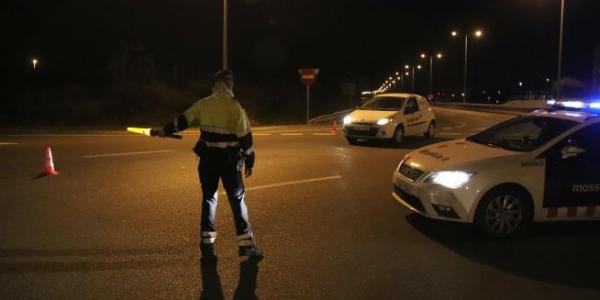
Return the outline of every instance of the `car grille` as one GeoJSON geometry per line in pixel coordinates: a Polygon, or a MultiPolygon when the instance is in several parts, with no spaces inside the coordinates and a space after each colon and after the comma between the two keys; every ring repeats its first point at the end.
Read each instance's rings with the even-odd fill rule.
{"type": "Polygon", "coordinates": [[[412,207],[420,212],[425,214],[426,212],[424,207],[420,199],[417,197],[409,194],[404,191],[397,186],[395,186],[395,193],[403,200],[412,207]]]}
{"type": "Polygon", "coordinates": [[[378,128],[371,128],[367,131],[357,130],[355,130],[351,127],[347,127],[349,128],[346,128],[347,135],[354,136],[366,136],[364,137],[371,136],[376,136],[378,131],[378,128]]]}
{"type": "Polygon", "coordinates": [[[414,181],[418,179],[424,172],[415,168],[410,167],[409,165],[403,162],[400,166],[398,170],[398,172],[407,178],[408,178],[414,181]]]}

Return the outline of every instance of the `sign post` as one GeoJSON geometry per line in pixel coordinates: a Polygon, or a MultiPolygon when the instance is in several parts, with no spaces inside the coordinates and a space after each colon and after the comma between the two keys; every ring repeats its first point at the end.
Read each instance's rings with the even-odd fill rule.
{"type": "Polygon", "coordinates": [[[308,122],[310,118],[310,86],[314,84],[316,81],[316,77],[319,73],[319,69],[313,69],[308,68],[306,69],[299,69],[298,72],[299,72],[301,81],[305,84],[306,88],[306,121],[308,124],[308,122]]]}

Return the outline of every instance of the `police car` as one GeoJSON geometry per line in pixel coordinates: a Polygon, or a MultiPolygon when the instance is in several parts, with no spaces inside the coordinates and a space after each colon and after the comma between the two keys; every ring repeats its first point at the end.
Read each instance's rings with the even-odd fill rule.
{"type": "Polygon", "coordinates": [[[436,123],[434,113],[424,97],[414,94],[392,93],[379,95],[364,104],[343,119],[344,126],[343,129],[346,139],[350,144],[354,144],[360,139],[378,139],[388,140],[396,144],[400,144],[406,136],[421,135],[430,138],[435,135],[436,127],[436,123]]]}
{"type": "Polygon", "coordinates": [[[552,103],[551,109],[537,111],[505,121],[467,138],[429,145],[405,155],[393,175],[395,199],[413,211],[430,218],[469,223],[473,223],[481,232],[494,237],[505,237],[515,234],[531,221],[575,221],[600,219],[600,102],[558,101],[552,103]]]}

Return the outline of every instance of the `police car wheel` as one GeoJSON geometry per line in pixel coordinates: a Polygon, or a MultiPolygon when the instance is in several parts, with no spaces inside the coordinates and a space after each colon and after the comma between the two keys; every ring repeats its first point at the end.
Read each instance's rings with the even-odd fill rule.
{"type": "Polygon", "coordinates": [[[530,219],[530,204],[529,197],[524,193],[516,189],[506,188],[500,188],[485,195],[477,209],[475,219],[475,224],[477,228],[481,232],[488,236],[497,238],[508,237],[520,231],[530,219]]]}
{"type": "Polygon", "coordinates": [[[395,131],[392,140],[391,140],[393,144],[398,145],[402,143],[404,139],[404,130],[402,126],[398,126],[395,131]]]}
{"type": "Polygon", "coordinates": [[[427,130],[424,135],[425,135],[425,137],[429,139],[434,137],[436,132],[436,126],[435,122],[432,121],[429,125],[427,130]]]}

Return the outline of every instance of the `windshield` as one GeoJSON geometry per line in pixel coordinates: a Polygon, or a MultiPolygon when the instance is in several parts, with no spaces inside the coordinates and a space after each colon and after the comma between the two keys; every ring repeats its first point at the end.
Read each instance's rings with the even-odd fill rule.
{"type": "Polygon", "coordinates": [[[545,117],[525,116],[515,118],[496,125],[468,138],[469,141],[494,147],[503,148],[512,151],[523,152],[527,152],[535,150],[570,128],[578,124],[574,121],[545,117]]]}
{"type": "Polygon", "coordinates": [[[407,98],[395,97],[378,97],[366,103],[359,108],[362,110],[369,110],[390,111],[397,111],[401,109],[403,105],[407,98]]]}

